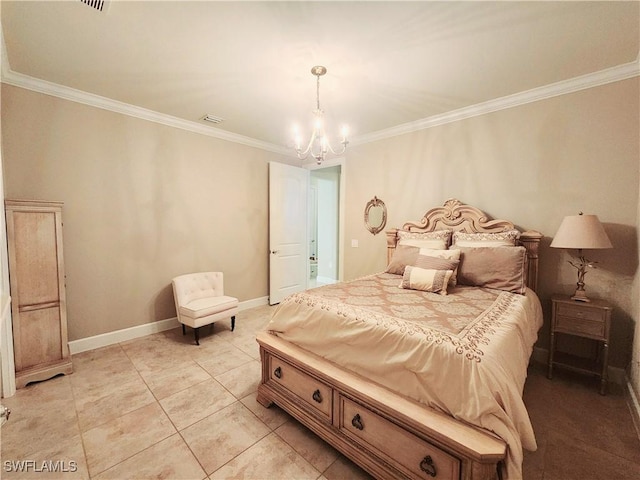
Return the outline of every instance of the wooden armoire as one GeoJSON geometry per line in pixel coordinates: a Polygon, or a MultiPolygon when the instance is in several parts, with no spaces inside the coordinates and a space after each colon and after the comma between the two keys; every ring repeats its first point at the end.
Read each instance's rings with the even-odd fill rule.
{"type": "Polygon", "coordinates": [[[68,345],[64,267],[62,241],[62,202],[22,200],[5,200],[11,298],[16,379],[16,387],[21,388],[31,382],[45,380],[57,375],[72,373],[72,363],[68,345]]]}

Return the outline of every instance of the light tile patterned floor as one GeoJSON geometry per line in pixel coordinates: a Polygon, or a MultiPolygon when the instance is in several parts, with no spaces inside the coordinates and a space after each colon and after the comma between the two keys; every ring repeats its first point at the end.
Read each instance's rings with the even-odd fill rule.
{"type": "Polygon", "coordinates": [[[267,410],[254,399],[261,372],[255,333],[267,323],[272,308],[265,306],[239,312],[235,331],[231,333],[229,322],[220,322],[211,330],[202,328],[200,346],[194,345],[192,332],[188,328],[186,337],[177,329],[72,356],[75,373],[28,386],[2,402],[12,410],[10,420],[1,428],[2,478],[35,478],[132,479],[155,478],[178,479],[340,479],[369,479],[368,475],[275,406],[267,410]],[[20,472],[16,461],[28,461],[20,472]]]}
{"type": "MultiPolygon", "coordinates": [[[[239,312],[234,333],[229,330],[229,322],[219,322],[211,332],[204,328],[200,347],[194,345],[191,330],[183,337],[180,328],[73,356],[74,374],[27,386],[2,402],[12,410],[11,418],[1,429],[2,478],[65,479],[274,479],[371,479],[367,474],[275,406],[267,410],[254,400],[260,374],[259,353],[254,334],[266,325],[272,307],[265,306],[239,312]]],[[[640,444],[623,390],[614,386],[609,396],[599,396],[596,381],[558,371],[551,382],[546,379],[543,369],[533,367],[523,392],[539,445],[538,452],[525,452],[525,480],[640,479],[640,444]]]]}

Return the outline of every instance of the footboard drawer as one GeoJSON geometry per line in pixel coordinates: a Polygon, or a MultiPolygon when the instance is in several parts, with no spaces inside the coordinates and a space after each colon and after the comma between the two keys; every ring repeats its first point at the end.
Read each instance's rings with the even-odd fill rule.
{"type": "Polygon", "coordinates": [[[269,356],[269,363],[270,367],[269,376],[269,381],[276,383],[294,394],[297,398],[301,400],[324,417],[330,422],[332,410],[332,388],[326,384],[315,378],[302,372],[288,363],[274,356],[269,356]]]}
{"type": "Polygon", "coordinates": [[[420,479],[434,478],[447,480],[460,478],[460,460],[423,439],[409,432],[387,419],[343,396],[339,396],[340,410],[339,429],[348,436],[354,439],[368,449],[373,449],[390,463],[406,474],[409,478],[420,479]]]}

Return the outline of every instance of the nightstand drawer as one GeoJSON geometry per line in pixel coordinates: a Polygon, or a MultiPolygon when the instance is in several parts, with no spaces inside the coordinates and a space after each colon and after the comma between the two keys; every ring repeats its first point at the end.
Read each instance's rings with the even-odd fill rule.
{"type": "Polygon", "coordinates": [[[565,304],[559,303],[557,306],[556,315],[585,320],[598,321],[603,322],[605,317],[605,312],[600,309],[594,309],[589,307],[585,307],[578,304],[565,304]]]}
{"type": "Polygon", "coordinates": [[[606,332],[606,323],[600,318],[595,321],[581,318],[561,316],[560,315],[555,318],[555,331],[590,337],[598,339],[604,339],[606,332]]]}

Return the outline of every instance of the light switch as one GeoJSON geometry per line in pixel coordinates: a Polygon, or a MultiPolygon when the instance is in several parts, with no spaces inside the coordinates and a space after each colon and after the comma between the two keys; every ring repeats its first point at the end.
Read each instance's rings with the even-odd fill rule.
{"type": "Polygon", "coordinates": [[[357,239],[352,239],[351,241],[351,245],[353,248],[357,248],[359,245],[359,243],[357,239]]]}

